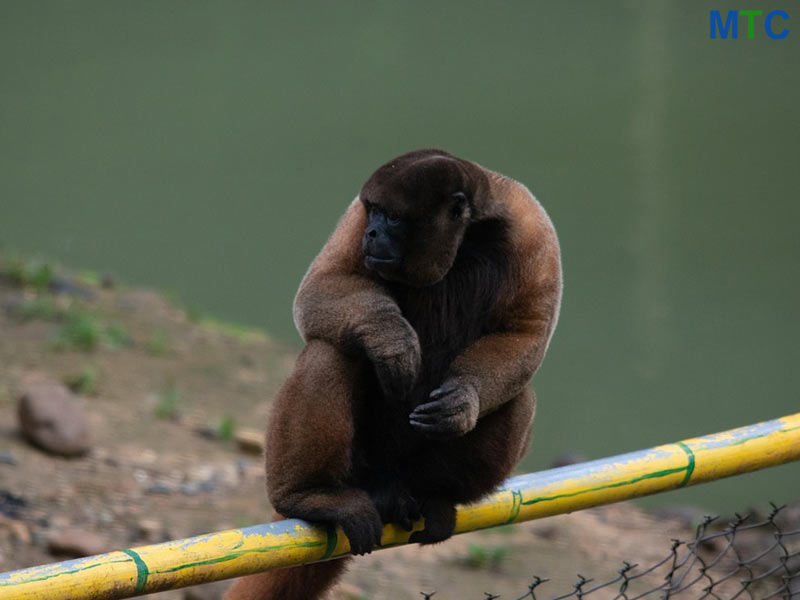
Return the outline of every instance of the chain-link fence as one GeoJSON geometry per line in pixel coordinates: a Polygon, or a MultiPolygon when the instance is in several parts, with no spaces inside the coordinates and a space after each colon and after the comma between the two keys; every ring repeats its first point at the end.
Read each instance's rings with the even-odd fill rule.
{"type": "MultiPolygon", "coordinates": [[[[624,563],[614,577],[600,581],[579,575],[572,590],[557,591],[549,590],[545,578],[534,576],[526,591],[513,600],[561,600],[572,599],[607,600],[634,600],[642,598],[720,599],[731,600],[740,598],[751,600],[790,599],[800,600],[800,511],[771,505],[770,513],[760,517],[753,514],[739,515],[727,523],[716,517],[707,517],[697,528],[695,538],[688,542],[673,540],[670,550],[660,561],[650,565],[624,563]]],[[[420,592],[426,600],[435,600],[436,592],[420,592]]],[[[483,600],[494,600],[502,597],[485,592],[483,600]]]]}

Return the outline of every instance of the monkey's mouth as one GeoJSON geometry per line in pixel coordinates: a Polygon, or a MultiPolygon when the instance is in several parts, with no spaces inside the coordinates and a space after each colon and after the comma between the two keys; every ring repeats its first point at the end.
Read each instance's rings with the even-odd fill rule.
{"type": "Polygon", "coordinates": [[[401,260],[397,257],[388,256],[384,257],[375,256],[367,254],[364,261],[367,268],[372,270],[381,271],[391,271],[396,269],[400,264],[401,260]]]}

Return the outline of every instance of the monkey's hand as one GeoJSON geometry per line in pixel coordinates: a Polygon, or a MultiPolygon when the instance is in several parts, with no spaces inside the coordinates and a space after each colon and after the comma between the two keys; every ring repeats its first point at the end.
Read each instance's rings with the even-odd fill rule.
{"type": "Polygon", "coordinates": [[[390,399],[401,400],[412,390],[417,378],[421,361],[420,345],[417,334],[408,322],[399,312],[383,313],[376,319],[363,324],[359,332],[359,341],[372,365],[385,396],[390,399]]]}
{"type": "Polygon", "coordinates": [[[449,439],[461,436],[472,430],[477,424],[479,413],[479,400],[477,391],[474,384],[453,378],[448,380],[430,394],[431,401],[416,407],[409,416],[409,422],[414,429],[428,437],[436,439],[449,439]]]}

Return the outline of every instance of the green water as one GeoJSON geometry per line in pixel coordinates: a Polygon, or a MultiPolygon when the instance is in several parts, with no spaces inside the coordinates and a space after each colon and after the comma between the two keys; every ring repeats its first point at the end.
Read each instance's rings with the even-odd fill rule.
{"type": "MultiPolygon", "coordinates": [[[[297,345],[289,305],[304,270],[367,175],[384,160],[412,148],[438,146],[526,182],[548,208],[561,237],[566,282],[561,322],[536,383],[540,404],[528,469],[544,468],[565,449],[595,458],[780,416],[800,410],[800,269],[800,167],[800,10],[776,4],[793,14],[787,40],[770,40],[758,25],[754,39],[709,40],[709,9],[743,8],[702,2],[375,2],[285,6],[262,2],[3,2],[0,6],[0,243],[175,292],[190,303],[232,320],[258,325],[297,345]]],[[[800,464],[657,497],[656,503],[693,503],[724,511],[800,498],[800,464]]]]}

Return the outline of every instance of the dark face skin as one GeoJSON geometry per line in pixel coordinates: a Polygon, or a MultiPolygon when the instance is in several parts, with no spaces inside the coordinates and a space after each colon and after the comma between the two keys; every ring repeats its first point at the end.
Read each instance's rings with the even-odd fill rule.
{"type": "Polygon", "coordinates": [[[362,242],[365,266],[385,279],[415,287],[430,286],[443,279],[453,264],[472,214],[474,197],[478,189],[478,170],[471,164],[439,151],[419,151],[402,156],[379,168],[364,185],[359,196],[368,218],[362,242]]]}

